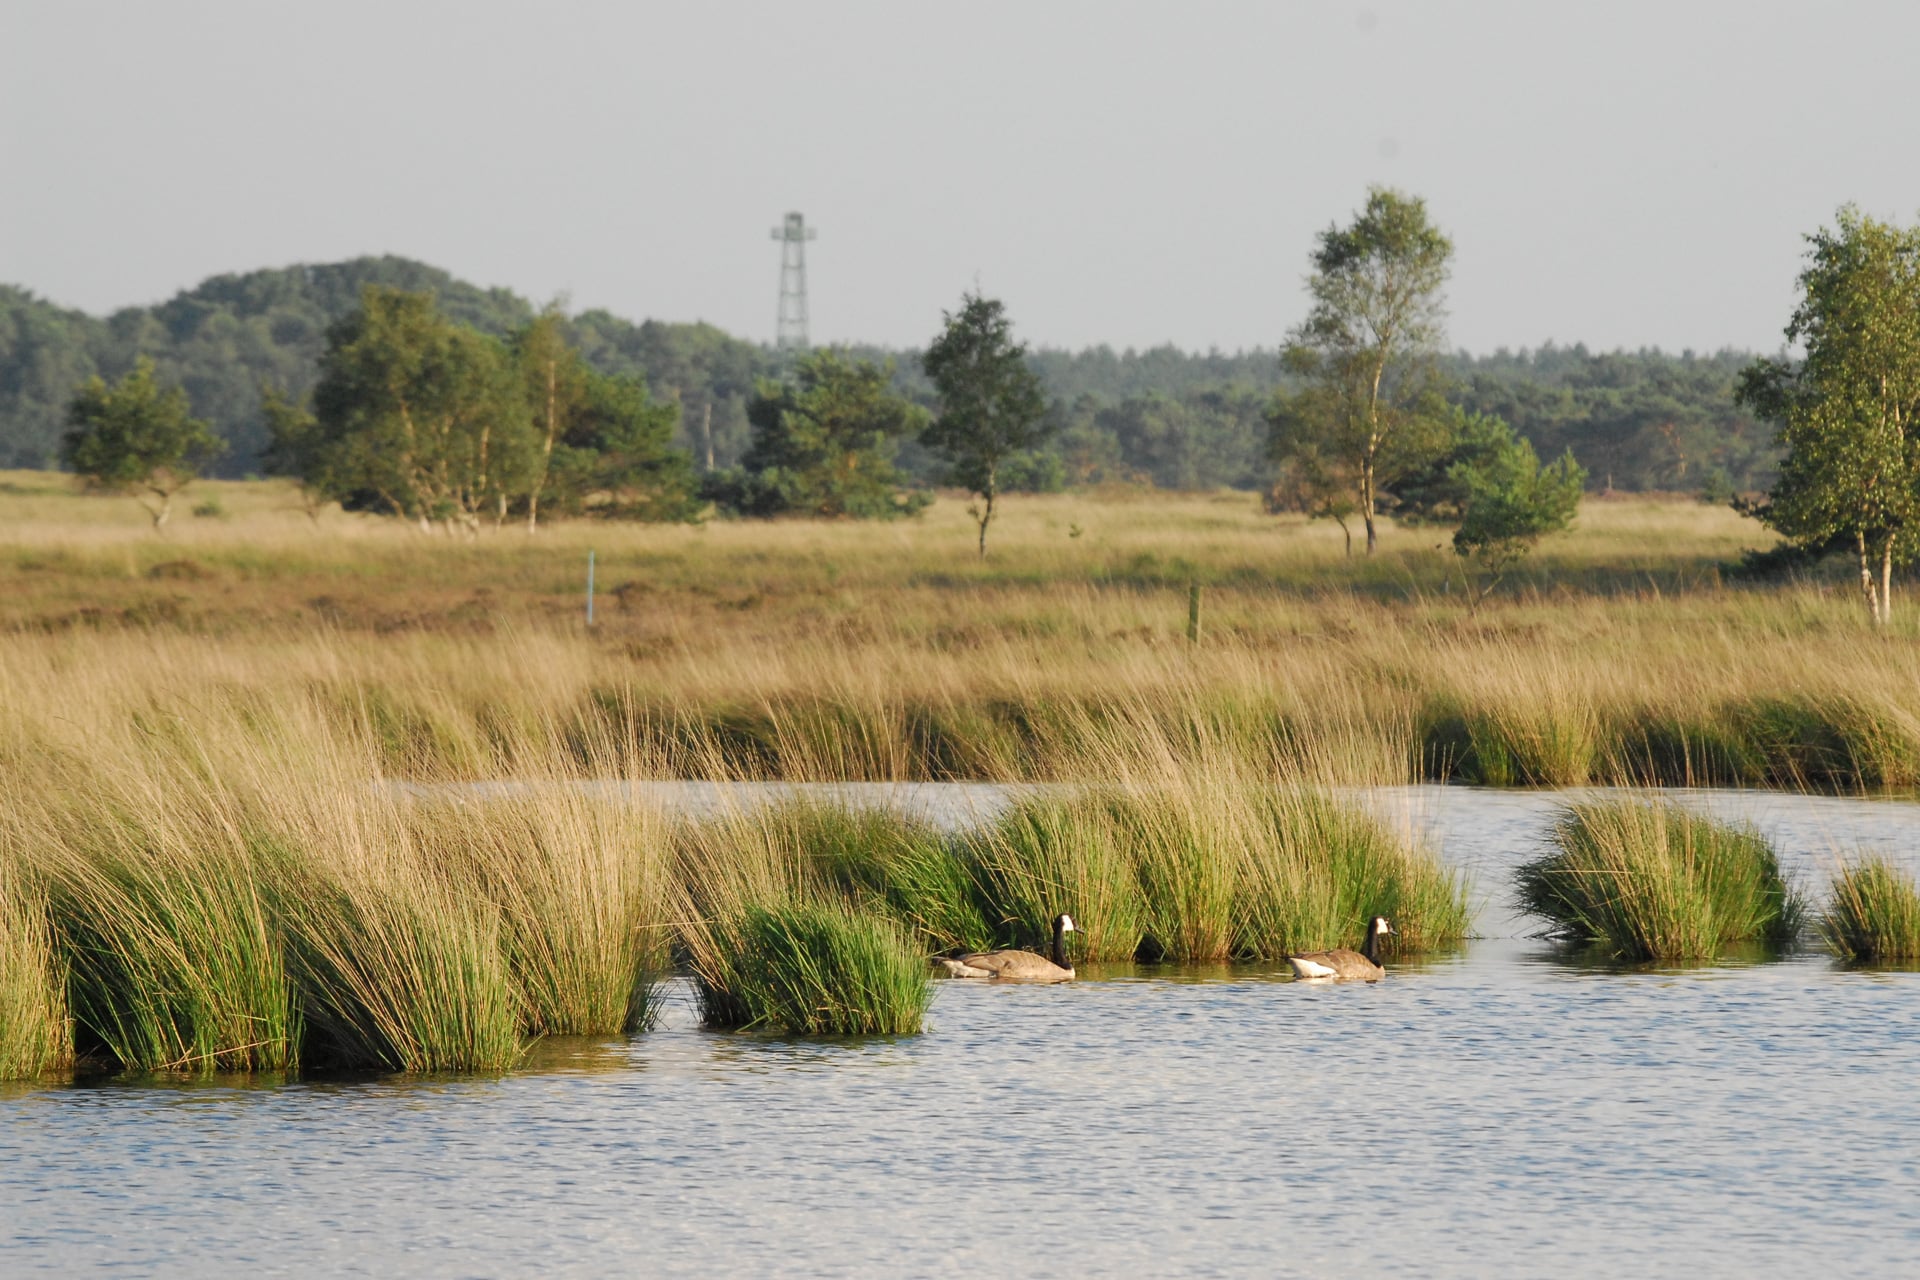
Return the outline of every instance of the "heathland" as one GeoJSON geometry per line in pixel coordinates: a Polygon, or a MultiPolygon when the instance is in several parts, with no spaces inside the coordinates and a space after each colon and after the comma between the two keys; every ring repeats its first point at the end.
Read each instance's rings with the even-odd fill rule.
{"type": "Polygon", "coordinates": [[[1611,780],[1885,789],[1920,782],[1920,689],[1910,623],[1877,635],[1844,582],[1744,583],[1724,569],[1772,535],[1727,510],[1683,501],[1587,501],[1571,534],[1551,539],[1477,608],[1440,531],[1392,529],[1375,557],[1346,557],[1337,527],[1263,514],[1252,495],[1116,491],[1012,498],[993,555],[977,560],[958,500],[906,522],[711,522],[702,526],[562,525],[530,537],[515,527],[462,538],[333,510],[312,521],[279,483],[207,481],[190,492],[205,512],[156,537],[133,501],[75,495],[63,476],[11,472],[0,495],[0,611],[8,717],[57,734],[59,724],[148,713],[240,717],[257,704],[298,704],[375,738],[385,769],[400,777],[509,777],[524,754],[557,751],[594,725],[676,774],[791,778],[1016,780],[1073,776],[1082,751],[1117,734],[1148,752],[1228,751],[1264,766],[1306,763],[1357,781],[1444,777],[1500,784],[1558,785],[1611,780]],[[596,571],[595,625],[584,623],[589,551],[596,571]],[[1199,641],[1187,640],[1189,591],[1200,587],[1199,641]]]}

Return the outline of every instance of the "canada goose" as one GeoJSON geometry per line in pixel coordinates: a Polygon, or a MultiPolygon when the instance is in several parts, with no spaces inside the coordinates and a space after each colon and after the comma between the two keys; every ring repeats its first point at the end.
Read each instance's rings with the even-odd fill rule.
{"type": "Polygon", "coordinates": [[[933,966],[947,976],[955,978],[1031,982],[1059,982],[1073,980],[1075,972],[1065,956],[1064,935],[1077,929],[1069,915],[1061,914],[1054,919],[1051,958],[1026,950],[1010,949],[964,954],[957,957],[933,957],[933,966]]]}
{"type": "Polygon", "coordinates": [[[1378,938],[1395,933],[1386,917],[1376,916],[1369,923],[1361,951],[1357,952],[1346,948],[1292,955],[1287,957],[1296,977],[1302,979],[1320,979],[1377,981],[1385,976],[1385,971],[1378,961],[1376,953],[1378,938]]]}

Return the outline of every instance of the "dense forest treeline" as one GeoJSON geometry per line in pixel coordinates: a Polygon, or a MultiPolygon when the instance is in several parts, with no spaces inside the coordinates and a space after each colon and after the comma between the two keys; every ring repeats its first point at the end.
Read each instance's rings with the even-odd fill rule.
{"type": "MultiPolygon", "coordinates": [[[[529,323],[537,306],[505,289],[481,289],[417,261],[385,257],[217,276],[156,306],[126,308],[102,320],[0,284],[0,467],[54,466],[73,390],[89,376],[119,377],[146,355],[162,381],[185,388],[193,408],[228,444],[216,470],[235,476],[259,471],[267,437],[260,392],[275,387],[297,401],[313,388],[328,325],[354,308],[368,282],[434,293],[448,318],[500,337],[529,323]]],[[[1598,489],[1752,491],[1769,485],[1778,459],[1771,429],[1734,404],[1733,389],[1745,353],[1597,352],[1549,345],[1536,350],[1447,357],[1442,363],[1457,404],[1501,416],[1544,457],[1571,450],[1598,489]]],[[[1275,391],[1286,383],[1277,349],[1192,353],[1169,346],[1120,351],[1103,346],[1075,352],[1042,349],[1029,353],[1058,419],[1052,445],[1067,483],[1134,482],[1172,488],[1263,487],[1271,476],[1266,418],[1275,391]]],[[[782,371],[778,354],[707,325],[631,321],[597,309],[567,317],[567,339],[599,373],[645,378],[655,398],[679,404],[677,439],[703,470],[738,465],[752,443],[747,411],[756,380],[782,371]]],[[[861,347],[852,356],[891,361],[899,388],[924,404],[933,398],[915,352],[861,347]]],[[[898,459],[909,478],[938,479],[939,461],[909,440],[898,459]]]]}

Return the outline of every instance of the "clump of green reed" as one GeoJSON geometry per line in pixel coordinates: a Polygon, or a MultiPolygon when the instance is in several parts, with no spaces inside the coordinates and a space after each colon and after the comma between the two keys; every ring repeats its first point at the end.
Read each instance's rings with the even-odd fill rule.
{"type": "Polygon", "coordinates": [[[711,949],[696,962],[695,977],[704,1019],[712,1026],[770,1029],[795,1034],[912,1034],[920,1031],[931,996],[929,967],[901,929],[889,920],[834,902],[790,902],[772,906],[748,906],[739,918],[710,931],[711,949]]]}
{"type": "Polygon", "coordinates": [[[749,903],[797,898],[848,901],[892,916],[912,930],[929,952],[959,947],[980,948],[993,941],[973,872],[948,841],[927,823],[887,809],[805,798],[739,809],[683,828],[680,877],[690,894],[688,907],[697,915],[727,916],[749,903]]]}
{"type": "Polygon", "coordinates": [[[1466,887],[1457,873],[1441,865],[1430,851],[1401,839],[1379,817],[1314,788],[1277,786],[1240,794],[1242,836],[1236,883],[1234,952],[1245,958],[1273,959],[1298,951],[1359,945],[1367,922],[1374,914],[1390,917],[1397,933],[1387,940],[1391,952],[1415,952],[1459,944],[1471,926],[1466,887]]]}
{"type": "Polygon", "coordinates": [[[416,803],[405,816],[413,840],[430,855],[450,883],[463,885],[492,904],[500,917],[502,945],[522,1001],[521,1024],[527,1034],[607,1034],[642,1029],[652,1020],[656,980],[670,967],[664,908],[667,836],[658,815],[623,804],[592,798],[565,784],[553,783],[535,790],[506,796],[416,803]]]}
{"type": "Polygon", "coordinates": [[[887,809],[801,801],[772,807],[761,815],[761,825],[793,848],[805,883],[886,912],[911,929],[928,951],[989,946],[992,939],[972,873],[948,841],[927,823],[887,809]]]}
{"type": "Polygon", "coordinates": [[[49,775],[57,792],[15,818],[29,834],[41,872],[49,882],[52,924],[69,973],[69,1000],[79,1048],[135,1070],[281,1070],[297,1065],[300,1025],[277,918],[278,887],[270,871],[255,860],[239,831],[235,797],[206,778],[189,758],[140,760],[128,756],[113,769],[49,775]]]}
{"type": "Polygon", "coordinates": [[[55,946],[46,896],[0,853],[0,1080],[28,1078],[68,1065],[73,1057],[72,1027],[68,1017],[64,974],[55,946]]]}
{"type": "Polygon", "coordinates": [[[1867,855],[1842,868],[1833,881],[1831,904],[1820,921],[1821,931],[1834,953],[1854,961],[1920,958],[1920,894],[1912,876],[1881,855],[1867,855]]]}
{"type": "Polygon", "coordinates": [[[1219,796],[1200,797],[1190,788],[1159,788],[1134,792],[1111,792],[1095,797],[1089,818],[1109,827],[1120,847],[1131,850],[1145,911],[1148,952],[1181,961],[1222,961],[1234,954],[1237,900],[1234,852],[1239,843],[1231,804],[1222,804],[1219,796]]]}
{"type": "Polygon", "coordinates": [[[1137,872],[1133,840],[1139,830],[1116,810],[1110,793],[1078,789],[1060,794],[1029,797],[1016,803],[993,823],[966,837],[963,851],[992,906],[996,926],[1007,931],[1009,941],[1032,948],[1050,944],[1053,917],[1064,912],[1074,917],[1081,954],[1092,960],[1133,960],[1149,934],[1153,918],[1137,872]]]}
{"type": "Polygon", "coordinates": [[[1796,939],[1805,913],[1804,903],[1783,878],[1775,852],[1757,831],[1686,811],[1670,803],[1624,799],[1571,806],[1555,827],[1555,850],[1521,867],[1517,873],[1518,899],[1524,910],[1551,920],[1567,936],[1598,942],[1617,958],[1639,962],[1709,959],[1731,944],[1756,941],[1782,947],[1796,939]]]}
{"type": "Polygon", "coordinates": [[[503,1070],[518,1061],[522,1051],[518,1017],[524,1002],[508,968],[499,912],[445,884],[404,854],[394,853],[383,868],[314,869],[287,897],[286,930],[308,1035],[308,1060],[315,1065],[344,1068],[382,1068],[415,1072],[503,1070]]]}
{"type": "Polygon", "coordinates": [[[1602,733],[1593,709],[1584,702],[1561,695],[1532,701],[1498,696],[1471,706],[1451,693],[1435,699],[1422,713],[1420,731],[1425,770],[1435,776],[1495,787],[1540,786],[1577,786],[1586,784],[1601,760],[1602,733]]]}

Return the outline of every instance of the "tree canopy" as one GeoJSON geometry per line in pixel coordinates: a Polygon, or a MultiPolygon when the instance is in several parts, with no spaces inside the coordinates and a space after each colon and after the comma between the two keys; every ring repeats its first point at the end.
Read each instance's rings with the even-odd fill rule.
{"type": "Polygon", "coordinates": [[[181,388],[159,386],[152,361],[142,358],[130,373],[110,387],[96,375],[85,382],[69,404],[69,430],[63,439],[62,456],[67,466],[94,488],[139,495],[157,531],[169,518],[173,496],[194,479],[222,446],[205,422],[190,415],[188,398],[181,388]]]}
{"type": "Polygon", "coordinates": [[[921,430],[926,413],[892,389],[892,369],[823,349],[800,358],[787,381],[763,380],[747,411],[754,438],[739,470],[714,477],[706,491],[724,507],[748,515],[807,514],[828,517],[886,518],[918,512],[929,499],[923,492],[903,492],[903,479],[892,463],[899,441],[921,430]]]}
{"type": "Polygon", "coordinates": [[[922,443],[947,459],[951,480],[979,497],[972,510],[977,524],[979,554],[984,559],[988,534],[1007,461],[1040,445],[1054,429],[1041,383],[1027,363],[1025,345],[1013,341],[1011,323],[1000,300],[968,292],[958,312],[944,313],[944,328],[927,349],[921,362],[939,397],[939,414],[921,435],[922,443]]]}
{"type": "Polygon", "coordinates": [[[596,374],[564,340],[556,314],[533,317],[505,343],[443,315],[432,296],[371,284],[362,291],[361,306],[330,327],[309,414],[278,393],[269,393],[262,409],[273,430],[268,459],[275,470],[295,476],[315,495],[428,523],[440,522],[475,529],[483,518],[522,514],[533,529],[543,496],[566,511],[678,519],[688,514],[690,477],[684,456],[669,447],[673,409],[651,403],[643,383],[596,374]]]}
{"type": "MultiPolygon", "coordinates": [[[[1382,488],[1390,488],[1396,475],[1415,466],[1436,449],[1443,416],[1434,364],[1444,342],[1443,288],[1447,279],[1453,245],[1428,219],[1424,201],[1389,189],[1373,188],[1363,208],[1347,226],[1331,226],[1320,235],[1307,285],[1312,303],[1307,319],[1294,331],[1286,351],[1287,366],[1307,384],[1298,403],[1276,419],[1276,431],[1310,432],[1324,456],[1338,460],[1355,485],[1355,504],[1366,529],[1366,549],[1371,554],[1377,543],[1376,517],[1382,488]]],[[[1292,446],[1276,440],[1276,449],[1284,452],[1292,446]]]]}
{"type": "Polygon", "coordinates": [[[1762,359],[1743,371],[1739,392],[1742,402],[1778,424],[1785,451],[1778,480],[1757,515],[1801,546],[1821,548],[1845,541],[1857,556],[1863,592],[1874,621],[1884,625],[1891,617],[1892,568],[1915,556],[1920,509],[1920,229],[1879,222],[1848,206],[1840,211],[1836,226],[1808,236],[1807,265],[1799,277],[1801,296],[1785,331],[1789,342],[1803,346],[1804,360],[1762,359]]]}

